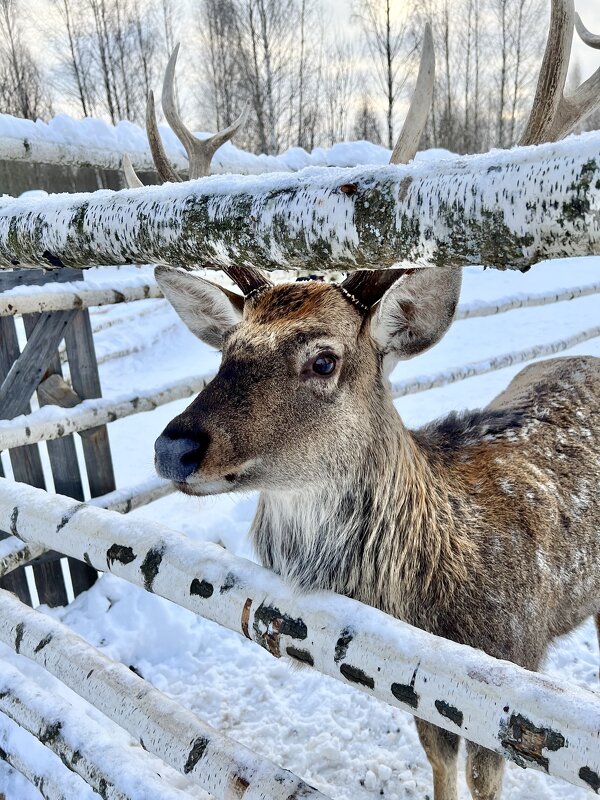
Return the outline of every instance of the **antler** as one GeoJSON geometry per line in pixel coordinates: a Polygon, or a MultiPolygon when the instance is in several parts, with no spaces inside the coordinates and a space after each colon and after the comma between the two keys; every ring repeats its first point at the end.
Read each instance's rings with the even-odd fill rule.
{"type": "MultiPolygon", "coordinates": [[[[246,120],[249,108],[249,101],[240,115],[230,126],[205,139],[198,139],[183,123],[176,106],[174,92],[174,75],[180,45],[177,44],[169,60],[165,73],[162,92],[162,105],[167,120],[185,148],[189,161],[189,178],[195,179],[209,174],[211,161],[217,149],[234,136],[246,120]]],[[[167,156],[159,133],[155,110],[154,96],[151,90],[148,96],[146,111],[146,129],[153,160],[161,182],[181,182],[181,178],[173,168],[167,156]]],[[[123,167],[126,185],[130,188],[137,188],[143,185],[133,168],[128,157],[123,156],[123,167]]]]}
{"type": "MultiPolygon", "coordinates": [[[[405,164],[415,157],[431,105],[433,96],[435,73],[435,54],[431,27],[428,21],[425,27],[418,75],[408,112],[390,159],[390,164],[405,164]]],[[[391,286],[402,276],[411,274],[414,270],[394,269],[385,270],[357,270],[349,275],[340,285],[340,291],[364,314],[368,313],[373,305],[377,303],[391,286]]]]}
{"type": "Polygon", "coordinates": [[[407,115],[401,132],[390,158],[390,164],[402,164],[407,163],[415,157],[432,102],[435,77],[435,54],[431,26],[427,21],[425,28],[421,53],[419,70],[415,87],[407,115]]]}
{"type": "Polygon", "coordinates": [[[572,131],[600,102],[600,68],[571,94],[565,97],[564,92],[570,56],[573,33],[575,26],[581,39],[591,47],[600,49],[600,36],[593,35],[585,28],[579,16],[574,9],[574,0],[552,0],[550,25],[548,37],[532,108],[528,122],[520,144],[527,145],[559,140],[572,131]]]}
{"type": "Polygon", "coordinates": [[[182,121],[176,106],[174,94],[174,81],[175,69],[180,45],[177,44],[168,62],[163,83],[162,100],[163,109],[167,120],[183,145],[188,156],[190,179],[202,177],[209,173],[210,163],[215,152],[220,146],[233,137],[245,121],[248,111],[248,102],[238,118],[227,128],[206,139],[199,139],[191,133],[182,121]]]}

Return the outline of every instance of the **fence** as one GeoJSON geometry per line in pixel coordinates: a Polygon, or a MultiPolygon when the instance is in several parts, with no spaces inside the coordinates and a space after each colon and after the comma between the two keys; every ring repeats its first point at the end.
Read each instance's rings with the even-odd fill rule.
{"type": "MultiPolygon", "coordinates": [[[[118,289],[90,290],[79,284],[51,292],[42,286],[20,294],[13,285],[42,283],[43,277],[5,269],[30,264],[47,266],[138,263],[161,260],[191,266],[199,260],[214,267],[246,260],[266,268],[343,265],[380,267],[406,260],[428,265],[482,263],[523,268],[542,257],[599,252],[597,135],[579,140],[444,164],[357,170],[316,175],[251,179],[214,178],[204,183],[42,202],[0,200],[0,349],[1,353],[0,449],[9,451],[14,475],[32,486],[0,478],[0,527],[9,532],[0,545],[0,577],[30,602],[23,564],[34,563],[37,574],[56,578],[39,585],[42,601],[66,602],[61,553],[92,582],[99,571],[109,571],[245,636],[276,657],[285,656],[498,752],[521,766],[539,769],[591,790],[600,790],[600,700],[590,693],[493,659],[478,651],[437,638],[347,598],[332,595],[298,598],[274,575],[215,546],[198,544],[161,526],[128,518],[123,513],[167,494],[172,487],[157,479],[117,490],[107,476],[110,453],[86,466],[94,498],[84,503],[74,437],[86,443],[112,422],[201,391],[212,376],[198,375],[126,396],[100,398],[97,364],[103,359],[119,359],[142,346],[138,343],[95,357],[92,336],[119,322],[108,308],[134,303],[120,318],[133,325],[161,296],[154,282],[122,281],[118,289]],[[42,492],[44,476],[37,447],[43,441],[51,452],[72,454],[51,466],[58,495],[42,492]],[[554,203],[534,203],[551,173],[554,203]],[[14,317],[22,317],[28,343],[21,354],[14,317]],[[44,407],[33,411],[27,406],[34,390],[44,407]]],[[[91,790],[110,798],[196,798],[199,786],[223,798],[323,798],[297,777],[224,736],[159,692],[124,665],[111,661],[68,629],[0,589],[0,641],[39,664],[124,729],[142,746],[128,750],[129,770],[119,770],[120,753],[101,726],[81,718],[73,704],[39,691],[17,668],[0,666],[0,710],[61,757],[61,769],[45,771],[35,749],[25,758],[23,748],[6,746],[3,757],[36,784],[47,798],[84,797],[91,790]]],[[[563,339],[393,385],[394,397],[415,393],[560,351],[600,335],[598,325],[563,339]]],[[[468,319],[600,293],[600,283],[560,291],[460,306],[456,319],[468,319]]],[[[65,280],[65,272],[52,273],[52,279],[65,280]]]]}
{"type": "MultiPolygon", "coordinates": [[[[530,766],[595,790],[600,786],[600,756],[597,745],[600,726],[600,700],[588,693],[493,659],[480,652],[434,637],[344,597],[297,598],[272,574],[213,545],[199,545],[161,526],[131,521],[118,514],[166,495],[172,487],[159,479],[102,494],[86,504],[0,479],[0,527],[10,531],[0,550],[0,575],[15,575],[15,568],[36,558],[39,565],[56,549],[68,555],[70,563],[84,561],[88,569],[109,571],[246,636],[276,656],[288,656],[447,729],[461,732],[523,766],[530,766]]],[[[141,752],[135,755],[133,770],[142,783],[135,788],[115,766],[119,755],[100,727],[89,724],[84,737],[68,736],[79,716],[71,706],[51,697],[38,698],[26,679],[10,667],[0,669],[0,710],[30,732],[52,731],[42,739],[73,771],[106,797],[190,798],[197,784],[218,797],[324,797],[299,779],[214,731],[127,669],[107,659],[60,624],[0,592],[0,640],[39,663],[131,733],[142,745],[185,777],[158,778],[141,752]],[[66,721],[53,733],[52,720],[66,721]],[[95,744],[82,750],[81,738],[95,744]]],[[[87,399],[70,409],[46,408],[0,422],[0,447],[14,452],[38,442],[62,442],[71,436],[198,392],[212,376],[197,376],[127,397],[87,399]]],[[[116,292],[90,293],[78,288],[49,293],[41,288],[21,297],[9,291],[0,298],[0,318],[5,322],[20,314],[40,314],[51,304],[53,313],[90,307],[94,303],[136,303],[123,317],[129,323],[150,310],[140,299],[161,296],[153,282],[135,287],[124,281],[116,292]]],[[[396,397],[422,391],[571,347],[577,342],[600,336],[600,325],[563,340],[394,385],[396,397]]],[[[459,306],[456,319],[468,319],[600,293],[599,282],[565,290],[459,306]]],[[[34,759],[24,762],[18,748],[5,758],[32,781],[41,782],[34,759]]],[[[49,774],[43,784],[50,799],[74,780],[49,774]]],[[[99,314],[89,327],[102,329],[106,321],[99,314]]],[[[82,783],[72,790],[82,797],[82,783]]]]}

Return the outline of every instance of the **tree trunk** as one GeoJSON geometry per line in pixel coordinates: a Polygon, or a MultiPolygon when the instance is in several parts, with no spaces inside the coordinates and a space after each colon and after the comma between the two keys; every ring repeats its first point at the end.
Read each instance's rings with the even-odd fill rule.
{"type": "Polygon", "coordinates": [[[236,264],[268,269],[338,270],[360,268],[486,265],[498,268],[525,269],[543,259],[600,253],[600,158],[599,133],[557,143],[435,163],[404,166],[314,170],[309,174],[213,177],[203,181],[113,193],[102,191],[87,195],[51,196],[42,200],[0,200],[0,268],[42,265],[47,267],[166,262],[191,267],[217,268],[236,264]]]}

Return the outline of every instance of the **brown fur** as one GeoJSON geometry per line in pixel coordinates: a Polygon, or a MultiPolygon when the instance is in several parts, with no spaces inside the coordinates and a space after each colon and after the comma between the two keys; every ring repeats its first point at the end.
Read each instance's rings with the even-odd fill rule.
{"type": "MultiPolygon", "coordinates": [[[[448,417],[413,432],[406,430],[394,407],[383,369],[384,357],[400,358],[431,345],[450,322],[460,283],[440,288],[440,272],[436,270],[429,292],[422,273],[405,287],[399,281],[367,318],[335,287],[320,283],[284,285],[260,292],[245,308],[243,321],[224,333],[223,364],[217,377],[165,431],[168,440],[206,431],[211,441],[187,487],[194,493],[258,488],[262,491],[252,533],[261,560],[303,590],[329,588],[361,600],[431,632],[532,669],[537,669],[551,639],[572,629],[590,614],[600,613],[600,359],[585,357],[554,359],[526,367],[486,410],[448,417]],[[314,352],[333,351],[338,359],[336,375],[325,381],[302,371],[314,352]]],[[[434,770],[435,800],[456,800],[456,759],[459,737],[419,720],[418,731],[434,770]]],[[[499,755],[469,743],[466,772],[473,798],[499,798],[503,762],[499,755]]]]}

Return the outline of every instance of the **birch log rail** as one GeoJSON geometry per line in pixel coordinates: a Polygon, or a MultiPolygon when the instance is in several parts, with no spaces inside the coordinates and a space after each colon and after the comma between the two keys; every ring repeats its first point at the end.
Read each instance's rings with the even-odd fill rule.
{"type": "MultiPolygon", "coordinates": [[[[25,541],[40,542],[106,570],[250,638],[276,657],[287,656],[451,731],[461,733],[524,767],[535,767],[590,790],[600,787],[600,699],[593,693],[495,659],[482,652],[434,636],[351,599],[325,592],[299,597],[276,575],[211,543],[198,543],[161,525],[134,520],[0,478],[0,525],[25,541]]],[[[39,638],[31,637],[28,653],[34,650],[39,638]]]]}
{"type": "Polygon", "coordinates": [[[76,266],[164,262],[176,265],[214,267],[249,265],[269,270],[285,268],[341,269],[484,264],[498,268],[524,269],[545,258],[600,254],[600,132],[553,143],[443,161],[348,169],[310,168],[294,175],[280,174],[255,177],[215,176],[189,182],[115,192],[99,191],[92,194],[50,196],[42,201],[4,199],[0,205],[0,267],[9,268],[17,265],[76,266]]]}

